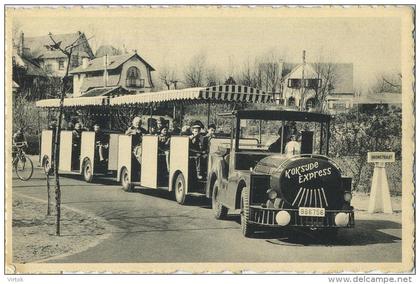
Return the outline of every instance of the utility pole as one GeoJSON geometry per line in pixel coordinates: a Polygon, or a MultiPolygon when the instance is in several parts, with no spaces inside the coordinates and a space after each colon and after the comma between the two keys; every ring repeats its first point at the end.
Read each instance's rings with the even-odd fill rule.
{"type": "Polygon", "coordinates": [[[59,175],[58,171],[59,159],[59,154],[61,127],[63,112],[63,106],[66,89],[66,85],[68,77],[69,69],[71,61],[71,57],[73,49],[77,46],[76,44],[79,38],[74,42],[68,46],[64,48],[61,47],[61,43],[54,40],[52,33],[49,33],[49,37],[53,43],[47,47],[53,50],[60,50],[67,58],[67,63],[66,72],[62,80],[62,84],[60,98],[59,110],[57,122],[55,139],[54,144],[54,166],[53,164],[55,179],[55,187],[56,209],[56,235],[60,236],[60,230],[61,208],[61,193],[59,175]]]}
{"type": "Polygon", "coordinates": [[[307,51],[303,50],[302,55],[302,74],[301,78],[300,95],[300,111],[303,111],[304,109],[304,102],[305,84],[304,86],[305,80],[305,76],[306,58],[306,52],[307,51]]]}

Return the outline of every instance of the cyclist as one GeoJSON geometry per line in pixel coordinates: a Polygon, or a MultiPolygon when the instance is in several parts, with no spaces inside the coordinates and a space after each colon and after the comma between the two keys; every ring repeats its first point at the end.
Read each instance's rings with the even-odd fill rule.
{"type": "Polygon", "coordinates": [[[12,153],[13,163],[17,162],[17,160],[15,161],[16,156],[19,151],[19,149],[23,149],[27,147],[27,143],[26,138],[24,133],[24,129],[25,128],[21,127],[14,133],[13,138],[12,153]]]}
{"type": "Polygon", "coordinates": [[[13,158],[18,148],[20,148],[27,147],[27,143],[23,127],[20,127],[13,136],[13,158]]]}
{"type": "Polygon", "coordinates": [[[26,139],[23,126],[17,130],[17,131],[13,136],[13,143],[16,144],[26,144],[26,139]]]}

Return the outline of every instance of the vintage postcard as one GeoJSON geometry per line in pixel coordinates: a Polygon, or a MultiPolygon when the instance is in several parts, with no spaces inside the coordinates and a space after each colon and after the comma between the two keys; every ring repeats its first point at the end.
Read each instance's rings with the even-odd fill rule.
{"type": "Polygon", "coordinates": [[[84,6],[6,6],[5,11],[5,263],[5,274],[70,273],[171,273],[272,272],[327,273],[354,272],[409,273],[414,272],[414,150],[414,52],[415,10],[413,6],[315,6],[311,7],[229,6],[84,6]]]}

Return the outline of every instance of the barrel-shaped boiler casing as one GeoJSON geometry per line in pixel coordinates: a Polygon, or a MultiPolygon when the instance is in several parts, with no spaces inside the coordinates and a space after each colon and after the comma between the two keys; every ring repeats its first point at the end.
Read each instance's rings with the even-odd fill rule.
{"type": "Polygon", "coordinates": [[[254,169],[255,173],[270,175],[269,189],[277,191],[277,195],[281,200],[281,208],[288,208],[311,207],[320,207],[332,210],[338,210],[343,208],[344,204],[344,195],[346,183],[346,178],[343,178],[341,171],[335,163],[330,159],[324,156],[306,155],[289,158],[282,155],[268,157],[261,160],[254,169]]]}

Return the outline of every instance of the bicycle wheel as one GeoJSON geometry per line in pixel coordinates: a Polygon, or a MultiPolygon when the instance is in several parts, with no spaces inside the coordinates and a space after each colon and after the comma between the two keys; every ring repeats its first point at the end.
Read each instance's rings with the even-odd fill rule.
{"type": "Polygon", "coordinates": [[[33,172],[33,164],[30,158],[25,155],[23,155],[19,157],[15,165],[15,170],[17,175],[21,180],[25,181],[29,180],[32,176],[33,172]]]}

